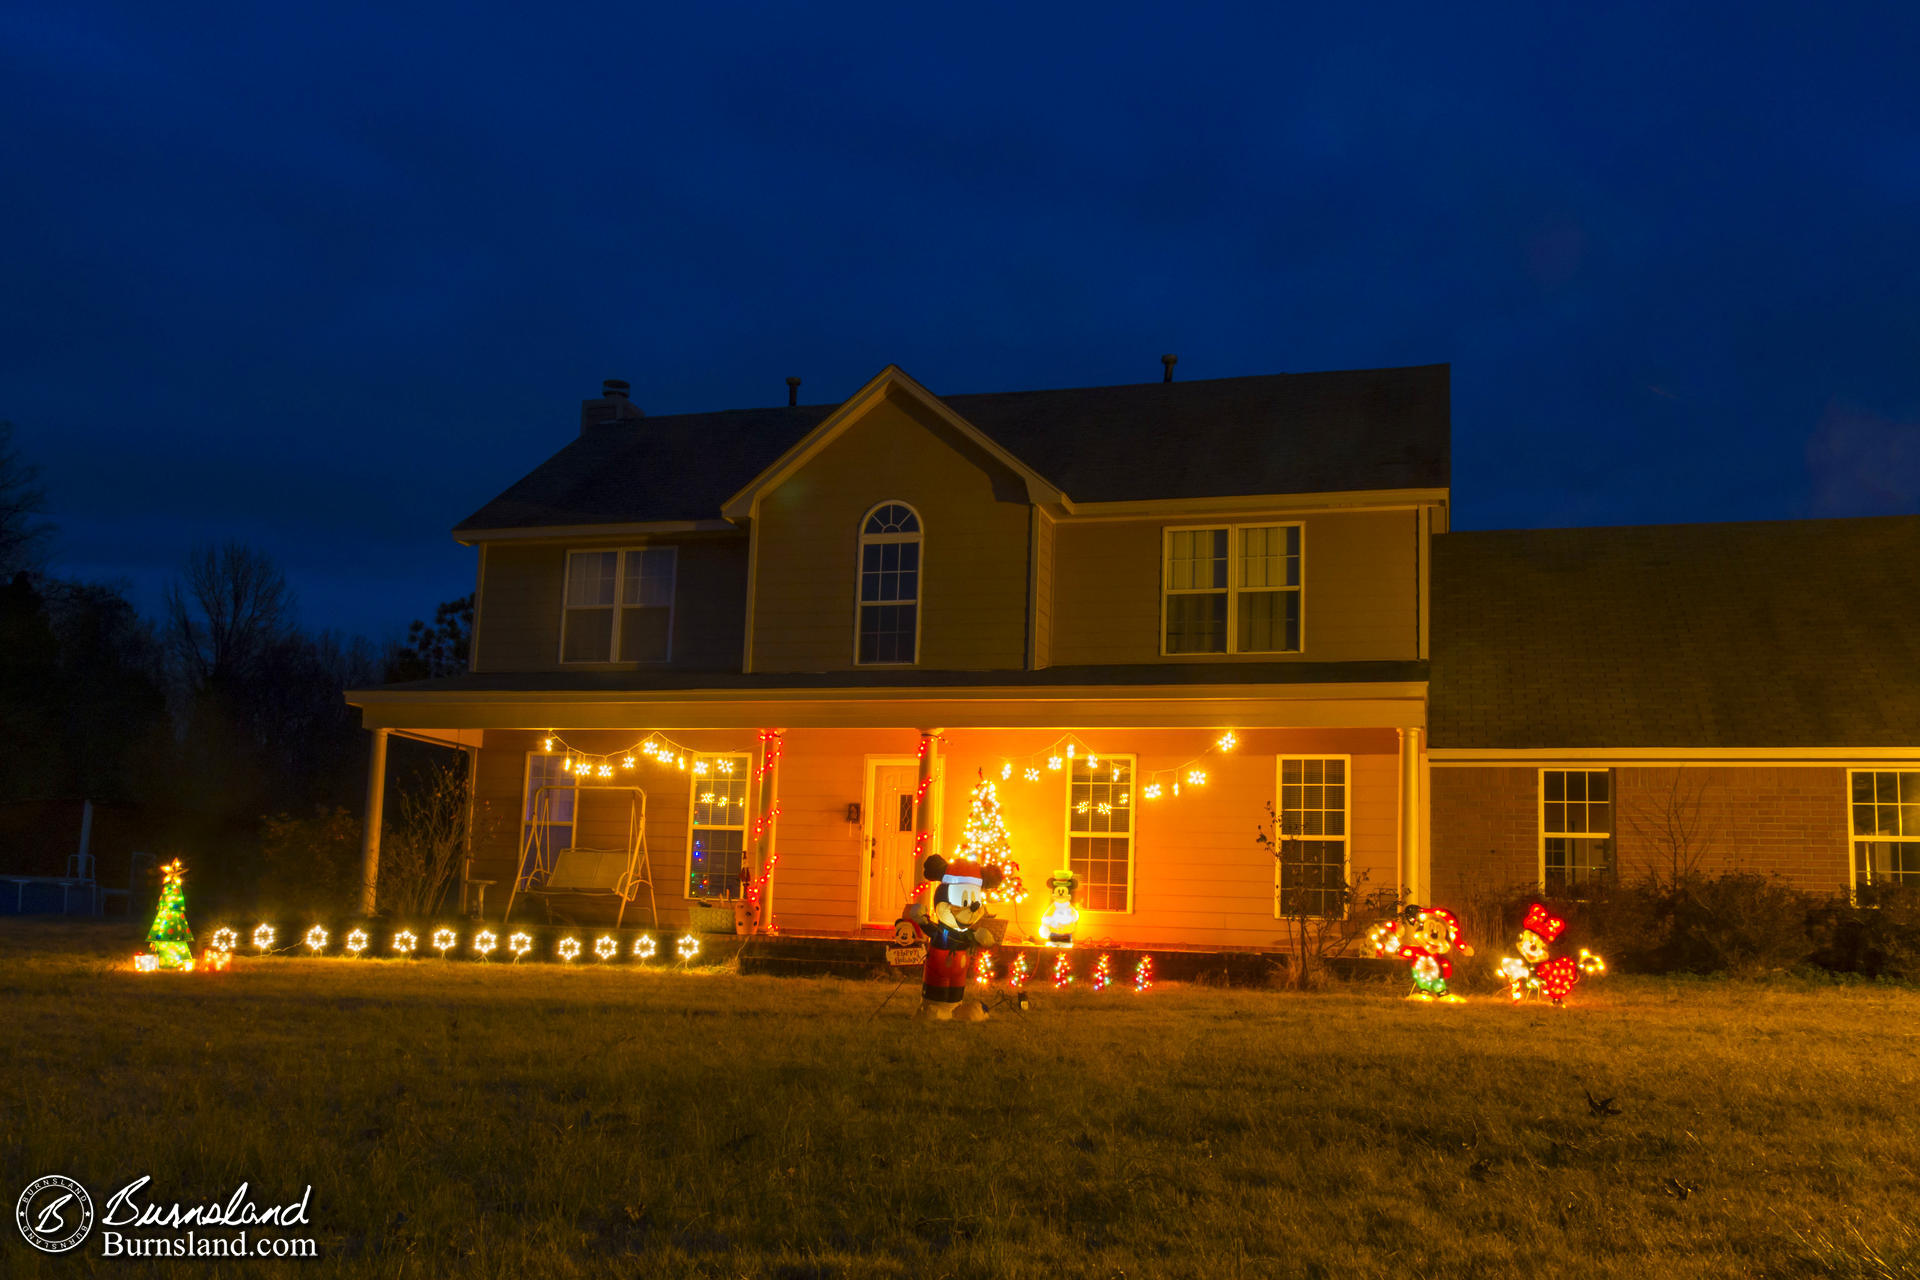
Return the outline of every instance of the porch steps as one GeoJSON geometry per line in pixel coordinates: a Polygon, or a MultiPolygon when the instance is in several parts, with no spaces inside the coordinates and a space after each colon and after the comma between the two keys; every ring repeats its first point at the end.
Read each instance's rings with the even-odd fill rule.
{"type": "Polygon", "coordinates": [[[832,976],[861,979],[885,976],[892,971],[885,961],[890,939],[841,939],[798,937],[758,936],[747,940],[740,950],[738,961],[740,973],[776,976],[832,976]]]}

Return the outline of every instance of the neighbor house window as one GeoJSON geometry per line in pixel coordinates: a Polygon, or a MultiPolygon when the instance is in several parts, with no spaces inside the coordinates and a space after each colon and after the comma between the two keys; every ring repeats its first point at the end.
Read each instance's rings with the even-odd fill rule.
{"type": "Polygon", "coordinates": [[[1920,771],[1855,771],[1851,772],[1851,829],[1854,851],[1855,886],[1920,884],[1920,771]]]}
{"type": "Polygon", "coordinates": [[[859,664],[911,664],[918,660],[918,610],[922,532],[918,514],[904,503],[889,502],[878,505],[864,519],[859,540],[858,607],[856,659],[859,664]]]}
{"type": "Polygon", "coordinates": [[[1349,803],[1348,760],[1344,757],[1281,758],[1279,762],[1279,797],[1276,816],[1276,917],[1344,917],[1347,903],[1349,803]]]}
{"type": "Polygon", "coordinates": [[[1168,654],[1284,653],[1302,650],[1302,527],[1298,523],[1169,529],[1165,531],[1163,575],[1163,651],[1168,654]]]}
{"type": "Polygon", "coordinates": [[[1130,911],[1135,758],[1131,756],[1079,755],[1072,759],[1068,792],[1068,866],[1080,879],[1079,904],[1092,911],[1130,911]]]}
{"type": "Polygon", "coordinates": [[[575,803],[577,794],[575,776],[561,767],[566,756],[531,751],[527,757],[521,848],[523,868],[537,847],[549,857],[558,851],[572,846],[575,803]]]}
{"type": "Polygon", "coordinates": [[[695,755],[692,779],[688,861],[688,896],[739,898],[748,824],[747,804],[750,756],[743,754],[695,755]]]}
{"type": "Polygon", "coordinates": [[[568,553],[562,645],[563,662],[663,662],[670,658],[677,549],[670,547],[568,553]]]}
{"type": "Polygon", "coordinates": [[[1541,772],[1542,881],[1547,893],[1570,893],[1604,880],[1613,873],[1613,806],[1610,770],[1545,770],[1541,772]]]}

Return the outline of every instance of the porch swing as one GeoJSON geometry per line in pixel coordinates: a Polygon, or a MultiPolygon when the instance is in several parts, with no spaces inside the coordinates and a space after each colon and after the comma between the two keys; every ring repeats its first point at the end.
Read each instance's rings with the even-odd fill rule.
{"type": "Polygon", "coordinates": [[[551,924],[553,897],[611,897],[618,900],[615,928],[622,927],[627,906],[645,889],[651,924],[657,927],[659,922],[646,841],[646,792],[642,787],[625,785],[581,786],[543,785],[537,788],[516,878],[501,923],[507,922],[519,895],[541,898],[551,924]],[[627,802],[627,824],[623,848],[587,848],[574,843],[556,849],[553,839],[555,795],[565,792],[572,800],[571,820],[556,823],[575,833],[581,829],[583,808],[589,795],[625,795],[627,802]]]}

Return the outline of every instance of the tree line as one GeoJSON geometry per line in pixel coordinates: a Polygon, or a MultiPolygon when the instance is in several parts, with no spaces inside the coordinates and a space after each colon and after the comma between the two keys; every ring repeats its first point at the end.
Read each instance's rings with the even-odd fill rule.
{"type": "MultiPolygon", "coordinates": [[[[366,779],[368,736],[342,695],[349,688],[463,672],[471,631],[472,597],[450,601],[387,642],[300,626],[293,589],[270,555],[237,541],[195,547],[171,577],[157,618],[142,615],[123,584],[63,577],[51,563],[52,528],[38,471],[17,451],[12,424],[0,422],[0,735],[0,807],[80,800],[135,809],[148,846],[187,857],[200,892],[253,898],[262,891],[261,837],[307,822],[340,824],[359,810],[366,779]]],[[[444,785],[447,770],[465,768],[455,753],[398,743],[393,764],[400,784],[444,785]]]]}

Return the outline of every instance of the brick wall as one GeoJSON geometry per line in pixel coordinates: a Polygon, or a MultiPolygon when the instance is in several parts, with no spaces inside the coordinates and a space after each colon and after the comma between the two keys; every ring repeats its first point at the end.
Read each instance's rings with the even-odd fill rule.
{"type": "Polygon", "coordinates": [[[1430,772],[1432,898],[1437,902],[1457,901],[1472,893],[1538,881],[1537,770],[1531,767],[1488,767],[1434,767],[1430,772]]]}
{"type": "MultiPolygon", "coordinates": [[[[1849,848],[1845,768],[1712,766],[1614,768],[1616,847],[1622,875],[1634,878],[1652,869],[1671,870],[1673,843],[1682,845],[1698,871],[1710,874],[1741,871],[1780,876],[1796,887],[1825,893],[1847,885],[1849,848]]],[[[1538,881],[1538,770],[1532,766],[1440,767],[1431,770],[1432,872],[1435,900],[1444,901],[1475,891],[1538,881]]]]}

